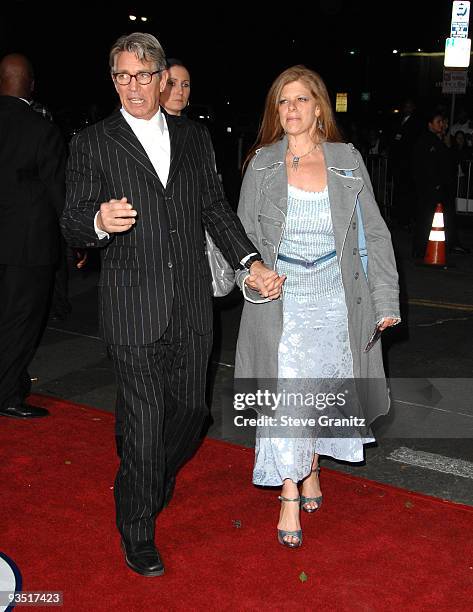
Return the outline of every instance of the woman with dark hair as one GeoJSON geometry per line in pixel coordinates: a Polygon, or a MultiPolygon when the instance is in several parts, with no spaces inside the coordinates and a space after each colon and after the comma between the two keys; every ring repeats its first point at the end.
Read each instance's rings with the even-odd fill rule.
{"type": "Polygon", "coordinates": [[[161,95],[161,103],[169,114],[181,116],[182,111],[189,105],[190,87],[190,75],[188,70],[180,60],[173,58],[168,58],[167,61],[169,74],[166,86],[161,95]]]}
{"type": "Polygon", "coordinates": [[[242,270],[236,276],[245,298],[236,354],[236,378],[278,380],[278,392],[283,391],[283,381],[299,391],[309,388],[324,391],[347,388],[348,381],[357,382],[356,392],[340,414],[363,417],[365,422],[352,420],[343,430],[335,423],[323,427],[322,417],[339,413],[333,405],[329,412],[314,410],[315,422],[313,429],[284,434],[281,419],[276,430],[264,424],[257,429],[256,454],[253,483],[265,486],[282,486],[277,540],[283,545],[295,549],[303,543],[299,508],[310,514],[320,508],[322,497],[319,480],[319,454],[354,462],[363,460],[363,444],[373,440],[369,425],[375,418],[389,410],[389,397],[384,374],[380,343],[376,343],[371,350],[364,350],[374,329],[381,331],[399,322],[398,279],[390,235],[376,204],[369,177],[361,157],[353,146],[342,143],[325,84],[318,74],[303,66],[293,66],[278,76],[270,88],[257,141],[247,158],[238,212],[249,237],[257,247],[267,265],[286,277],[281,300],[267,301],[256,292],[251,275],[242,270]],[[364,242],[368,253],[367,271],[361,257],[364,242]],[[364,395],[359,385],[360,379],[370,380],[364,395]]]}

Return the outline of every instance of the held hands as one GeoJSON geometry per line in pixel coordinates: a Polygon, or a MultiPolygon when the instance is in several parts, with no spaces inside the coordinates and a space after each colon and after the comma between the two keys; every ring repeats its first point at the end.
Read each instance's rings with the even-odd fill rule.
{"type": "Polygon", "coordinates": [[[99,214],[97,215],[96,224],[99,229],[108,233],[117,233],[124,232],[130,229],[136,221],[137,211],[133,209],[132,205],[128,203],[126,196],[119,199],[112,199],[101,204],[99,214]]]}
{"type": "Polygon", "coordinates": [[[286,279],[285,275],[279,276],[276,271],[269,268],[260,261],[255,261],[251,266],[249,276],[245,277],[245,282],[248,287],[259,292],[262,297],[269,298],[273,300],[280,298],[283,283],[286,279]]]}

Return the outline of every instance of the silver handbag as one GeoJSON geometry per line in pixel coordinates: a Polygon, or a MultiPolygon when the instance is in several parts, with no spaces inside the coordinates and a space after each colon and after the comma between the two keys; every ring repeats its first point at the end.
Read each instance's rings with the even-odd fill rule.
{"type": "Polygon", "coordinates": [[[208,259],[212,280],[213,293],[214,297],[221,297],[225,296],[231,292],[235,285],[235,271],[226,260],[218,247],[217,247],[208,233],[205,229],[206,245],[206,254],[208,259]]]}

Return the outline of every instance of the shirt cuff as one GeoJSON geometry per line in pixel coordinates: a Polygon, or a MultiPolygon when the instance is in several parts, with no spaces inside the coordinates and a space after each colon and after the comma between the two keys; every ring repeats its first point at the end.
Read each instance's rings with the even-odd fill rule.
{"type": "Polygon", "coordinates": [[[244,265],[249,258],[255,255],[257,255],[257,252],[253,252],[244,257],[240,262],[240,263],[243,267],[244,265]]]}
{"type": "Polygon", "coordinates": [[[106,232],[98,228],[97,223],[97,217],[100,211],[98,211],[95,216],[94,219],[94,229],[96,233],[99,240],[101,240],[105,238],[110,238],[110,235],[106,232]]]}

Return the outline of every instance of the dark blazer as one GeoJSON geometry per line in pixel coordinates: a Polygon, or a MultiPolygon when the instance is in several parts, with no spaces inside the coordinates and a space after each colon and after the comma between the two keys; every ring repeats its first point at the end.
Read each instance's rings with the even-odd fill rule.
{"type": "Polygon", "coordinates": [[[446,205],[453,200],[456,184],[456,171],[455,160],[452,150],[436,135],[428,130],[424,130],[414,147],[411,159],[411,168],[419,200],[430,210],[433,215],[436,204],[440,202],[446,205]]]}
{"type": "Polygon", "coordinates": [[[64,207],[65,195],[64,173],[65,169],[65,144],[58,128],[29,107],[27,103],[18,98],[0,95],[0,264],[24,266],[50,265],[56,263],[59,250],[59,230],[58,219],[64,207]]]}
{"type": "Polygon", "coordinates": [[[171,154],[169,177],[165,189],[146,153],[121,113],[117,111],[109,117],[77,134],[71,142],[67,177],[67,201],[62,220],[63,233],[70,245],[86,247],[104,247],[101,252],[102,268],[100,279],[100,318],[104,340],[114,344],[146,344],[158,339],[164,332],[169,321],[176,283],[179,287],[187,318],[194,330],[202,334],[212,330],[212,292],[210,275],[204,249],[203,224],[231,264],[237,267],[244,256],[257,251],[247,237],[239,220],[228,204],[214,168],[213,151],[208,131],[200,125],[187,119],[166,115],[170,138],[171,154]],[[126,196],[138,213],[136,224],[126,233],[118,233],[99,241],[94,230],[94,218],[102,202],[126,196]]]}

